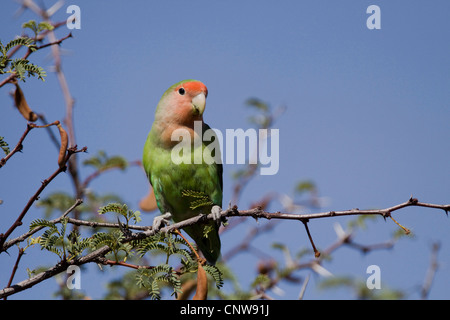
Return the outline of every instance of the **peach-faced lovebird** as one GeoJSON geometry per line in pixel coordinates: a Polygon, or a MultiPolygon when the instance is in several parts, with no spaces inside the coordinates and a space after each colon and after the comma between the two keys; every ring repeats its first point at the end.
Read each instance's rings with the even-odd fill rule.
{"type": "MultiPolygon", "coordinates": [[[[217,137],[206,123],[202,122],[208,92],[206,87],[202,82],[194,80],[184,80],[173,85],[163,94],[156,108],[155,117],[151,130],[148,135],[143,152],[143,166],[153,188],[157,204],[162,216],[155,218],[154,226],[159,226],[161,222],[171,218],[176,222],[184,220],[197,215],[213,213],[215,220],[208,223],[189,226],[184,229],[195,242],[209,263],[214,264],[220,255],[219,221],[222,203],[222,195],[223,183],[222,178],[223,168],[220,161],[212,161],[211,155],[215,153],[211,149],[212,141],[217,141],[217,137]],[[204,141],[203,135],[207,131],[215,138],[204,141]]],[[[219,147],[215,152],[221,152],[219,147]]]]}

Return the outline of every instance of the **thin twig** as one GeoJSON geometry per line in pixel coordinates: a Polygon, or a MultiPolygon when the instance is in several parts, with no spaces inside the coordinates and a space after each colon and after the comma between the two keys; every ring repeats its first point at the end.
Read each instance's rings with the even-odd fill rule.
{"type": "Polygon", "coordinates": [[[317,250],[311,235],[309,229],[308,224],[308,220],[301,220],[301,221],[303,224],[307,233],[308,237],[314,252],[316,258],[319,258],[320,256],[320,252],[317,250]]]}
{"type": "Polygon", "coordinates": [[[58,40],[53,41],[43,45],[36,47],[36,50],[42,49],[47,47],[55,45],[59,45],[65,40],[69,38],[73,37],[71,31],[68,35],[58,40]]]}
{"type": "Polygon", "coordinates": [[[6,163],[14,154],[23,150],[23,141],[24,141],[26,137],[33,128],[47,128],[51,126],[59,124],[58,120],[52,123],[39,126],[33,123],[27,123],[27,127],[25,131],[22,135],[19,141],[12,151],[4,158],[0,159],[0,168],[4,166],[6,163]]]}
{"type": "MultiPolygon", "coordinates": [[[[55,146],[57,150],[60,150],[60,142],[58,138],[56,136],[51,129],[52,128],[47,128],[47,131],[51,140],[55,146]]],[[[44,114],[37,114],[38,117],[44,125],[47,125],[48,123],[47,119],[46,119],[44,114]]]]}
{"type": "MultiPolygon", "coordinates": [[[[7,287],[10,287],[11,284],[18,267],[20,260],[24,253],[24,249],[23,248],[19,248],[19,250],[17,258],[12,271],[10,278],[8,282],[7,287]]],[[[6,296],[2,299],[6,300],[7,298],[6,296]]]]}
{"type": "MultiPolygon", "coordinates": [[[[29,200],[20,214],[16,220],[11,226],[4,234],[0,234],[0,252],[2,252],[3,246],[6,240],[11,234],[18,226],[22,225],[22,220],[35,201],[38,199],[43,190],[47,187],[50,182],[54,179],[62,172],[66,170],[66,166],[59,166],[57,170],[49,177],[43,181],[42,181],[41,185],[38,189],[29,200]]],[[[78,151],[75,146],[74,148],[69,148],[64,163],[67,163],[71,156],[79,152],[84,152],[88,149],[85,147],[79,150],[78,151]]]]}
{"type": "Polygon", "coordinates": [[[19,141],[12,151],[5,157],[0,160],[0,168],[4,166],[9,159],[16,153],[22,151],[23,147],[23,142],[26,137],[28,134],[33,128],[33,127],[29,122],[25,131],[22,135],[19,141]]]}
{"type": "Polygon", "coordinates": [[[102,264],[104,265],[117,266],[115,265],[122,266],[138,270],[139,269],[152,269],[156,267],[152,266],[140,266],[131,264],[121,261],[117,261],[104,258],[100,258],[97,262],[102,264]]]}
{"type": "Polygon", "coordinates": [[[6,297],[29,288],[64,271],[71,265],[82,265],[91,262],[95,262],[99,257],[103,256],[111,250],[108,246],[104,246],[100,248],[87,255],[75,260],[61,262],[54,266],[30,278],[20,282],[12,286],[0,290],[0,298],[6,297]]]}
{"type": "MultiPolygon", "coordinates": [[[[24,241],[29,237],[45,227],[41,226],[33,229],[22,235],[18,237],[5,242],[2,248],[0,248],[0,252],[5,251],[12,246],[17,243],[24,241]]],[[[84,202],[80,199],[76,199],[75,203],[68,209],[67,209],[61,217],[51,220],[48,222],[55,224],[60,223],[63,218],[64,218],[78,206],[82,204],[84,202]]],[[[115,226],[118,227],[118,225],[115,226]]]]}
{"type": "Polygon", "coordinates": [[[440,244],[438,243],[433,243],[432,248],[431,258],[430,261],[430,265],[427,272],[424,283],[421,289],[421,299],[427,299],[429,295],[430,291],[434,278],[435,275],[439,265],[438,266],[437,256],[440,248],[440,244]]]}
{"type": "MultiPolygon", "coordinates": [[[[114,166],[110,166],[99,169],[95,171],[86,178],[81,185],[81,190],[85,190],[92,181],[103,173],[110,170],[121,169],[122,169],[122,167],[118,165],[112,165],[114,166]]],[[[137,161],[132,161],[128,163],[128,166],[141,166],[142,164],[143,163],[139,160],[135,160],[137,161]]]]}

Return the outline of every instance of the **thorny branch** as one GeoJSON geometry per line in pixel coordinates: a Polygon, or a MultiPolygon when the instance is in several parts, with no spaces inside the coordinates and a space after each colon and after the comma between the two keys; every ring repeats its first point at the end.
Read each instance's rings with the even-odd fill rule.
{"type": "MultiPolygon", "coordinates": [[[[248,217],[270,219],[280,219],[297,220],[302,222],[306,219],[330,218],[331,217],[357,215],[380,215],[384,217],[389,216],[393,212],[411,206],[417,206],[444,210],[446,214],[450,209],[450,205],[442,205],[420,202],[416,199],[412,198],[405,202],[388,208],[375,210],[361,210],[355,209],[343,211],[333,211],[309,214],[296,214],[276,212],[273,213],[265,211],[260,208],[255,208],[247,210],[240,210],[235,206],[222,211],[221,218],[248,217]]],[[[108,246],[104,246],[82,257],[74,260],[61,262],[53,267],[30,278],[14,285],[0,290],[0,298],[3,298],[26,289],[55,275],[66,270],[71,265],[81,265],[92,262],[105,262],[104,256],[112,250],[108,246]]],[[[163,227],[158,230],[149,227],[143,227],[144,231],[129,234],[123,241],[128,242],[139,239],[143,239],[159,232],[173,232],[178,229],[182,229],[193,224],[202,223],[214,219],[213,213],[206,215],[199,215],[189,219],[163,227]]],[[[320,260],[316,254],[316,259],[308,263],[294,266],[297,268],[309,268],[321,271],[320,260]]],[[[343,243],[348,242],[348,237],[342,236],[338,243],[328,248],[324,253],[327,255],[343,243]]],[[[83,225],[88,225],[92,222],[82,222],[69,219],[68,223],[74,222],[83,225]]],[[[113,224],[110,226],[120,228],[119,224],[113,224]]],[[[369,250],[364,248],[361,250],[369,250]]]]}
{"type": "MultiPolygon", "coordinates": [[[[43,190],[47,187],[50,182],[54,179],[62,172],[66,171],[66,166],[59,166],[57,170],[51,175],[41,183],[41,185],[35,193],[29,200],[20,214],[16,220],[4,234],[0,234],[0,248],[1,248],[0,252],[3,251],[3,246],[6,240],[12,233],[16,228],[22,225],[22,221],[26,214],[33,204],[39,197],[43,190]]],[[[79,150],[75,147],[69,148],[64,162],[65,164],[69,160],[72,155],[80,152],[84,152],[88,149],[85,147],[79,150]]]]}
{"type": "MultiPolygon", "coordinates": [[[[30,236],[44,228],[45,227],[37,227],[33,229],[22,235],[18,237],[5,242],[2,248],[0,248],[0,252],[5,251],[17,243],[19,243],[26,240],[30,236]]],[[[73,205],[60,217],[56,219],[51,220],[48,222],[55,224],[60,223],[63,218],[64,218],[78,206],[82,204],[84,202],[80,199],[77,199],[73,205]]],[[[76,226],[76,221],[78,221],[79,220],[69,218],[70,223],[75,224],[76,226]]],[[[87,226],[95,227],[96,226],[87,221],[84,221],[87,226]]],[[[119,225],[115,225],[116,228],[119,225]]]]}
{"type": "Polygon", "coordinates": [[[42,126],[35,125],[34,123],[27,123],[27,127],[26,129],[19,140],[19,141],[11,152],[7,154],[4,158],[0,159],[0,168],[2,168],[6,163],[15,153],[20,152],[23,150],[23,143],[26,137],[32,129],[37,128],[48,128],[55,125],[55,126],[59,124],[59,120],[49,124],[48,123],[42,126]]]}
{"type": "Polygon", "coordinates": [[[21,137],[19,141],[12,151],[5,156],[4,158],[0,159],[0,168],[4,166],[9,159],[16,153],[22,151],[23,147],[23,142],[28,134],[33,128],[32,124],[30,123],[28,123],[25,131],[21,137]]]}

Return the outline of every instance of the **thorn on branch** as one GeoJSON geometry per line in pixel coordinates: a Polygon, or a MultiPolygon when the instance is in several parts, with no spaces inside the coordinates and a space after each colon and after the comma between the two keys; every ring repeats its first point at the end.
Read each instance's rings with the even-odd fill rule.
{"type": "Polygon", "coordinates": [[[412,194],[410,198],[408,201],[409,204],[416,205],[418,203],[418,199],[417,198],[413,198],[412,194]]]}
{"type": "Polygon", "coordinates": [[[309,220],[310,219],[300,219],[300,220],[303,224],[307,233],[309,239],[313,249],[315,257],[318,258],[320,257],[320,253],[316,248],[313,240],[311,235],[307,224],[309,220]]]}

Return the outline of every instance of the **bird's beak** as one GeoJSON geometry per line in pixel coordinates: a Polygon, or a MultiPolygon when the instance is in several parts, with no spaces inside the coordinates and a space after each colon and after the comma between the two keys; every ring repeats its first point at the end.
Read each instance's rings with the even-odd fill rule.
{"type": "Polygon", "coordinates": [[[204,93],[202,92],[194,97],[192,100],[192,104],[194,111],[194,113],[198,115],[202,115],[205,109],[206,101],[206,97],[204,93]]]}

